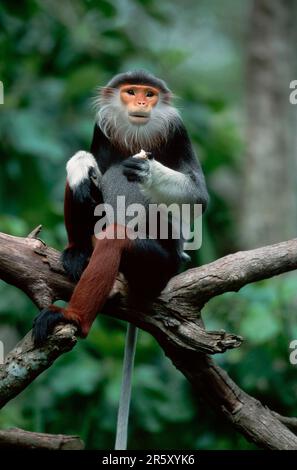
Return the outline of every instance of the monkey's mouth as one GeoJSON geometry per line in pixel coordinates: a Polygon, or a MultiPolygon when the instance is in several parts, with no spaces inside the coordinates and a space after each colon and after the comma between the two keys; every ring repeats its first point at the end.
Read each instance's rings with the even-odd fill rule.
{"type": "Polygon", "coordinates": [[[136,111],[134,112],[129,112],[129,119],[133,122],[145,122],[150,118],[150,114],[146,112],[136,111]]]}

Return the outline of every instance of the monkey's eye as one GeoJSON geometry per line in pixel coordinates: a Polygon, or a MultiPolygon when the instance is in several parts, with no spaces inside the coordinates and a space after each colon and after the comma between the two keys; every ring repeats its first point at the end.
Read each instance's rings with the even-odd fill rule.
{"type": "Polygon", "coordinates": [[[135,94],[133,89],[129,89],[128,91],[127,89],[127,93],[130,95],[134,95],[135,94]]]}
{"type": "Polygon", "coordinates": [[[148,91],[146,94],[147,97],[151,97],[155,95],[154,94],[152,91],[148,91]]]}

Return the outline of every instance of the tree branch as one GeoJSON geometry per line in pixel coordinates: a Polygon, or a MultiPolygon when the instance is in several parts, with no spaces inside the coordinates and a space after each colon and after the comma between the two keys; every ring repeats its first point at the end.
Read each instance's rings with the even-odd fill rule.
{"type": "Polygon", "coordinates": [[[51,450],[84,450],[84,444],[81,439],[77,436],[56,435],[50,434],[30,432],[17,428],[12,428],[5,431],[0,431],[0,448],[11,449],[28,449],[51,450]]]}
{"type": "Polygon", "coordinates": [[[297,450],[297,437],[288,428],[287,423],[285,423],[268,408],[264,406],[260,402],[243,391],[232,380],[225,371],[218,367],[210,357],[197,353],[180,351],[170,351],[167,354],[179,370],[186,376],[200,396],[211,405],[211,407],[224,415],[230,423],[250,441],[262,448],[273,450],[297,450]]]}
{"type": "Polygon", "coordinates": [[[50,367],[56,358],[73,348],[77,341],[75,336],[76,330],[75,326],[69,324],[57,327],[54,335],[49,338],[44,347],[35,349],[32,340],[30,331],[22,340],[7,356],[4,364],[0,366],[0,409],[9,401],[20,393],[24,389],[39,375],[45,370],[50,367]]]}
{"type": "Polygon", "coordinates": [[[191,269],[173,278],[165,290],[178,300],[179,296],[186,297],[187,302],[201,309],[207,301],[214,297],[230,291],[238,291],[242,287],[247,284],[272,277],[279,274],[297,269],[297,238],[291,240],[247,251],[243,251],[232,254],[219,259],[211,263],[198,268],[191,269]]]}
{"type": "Polygon", "coordinates": [[[292,431],[296,434],[297,432],[297,418],[295,417],[291,417],[283,416],[279,414],[274,411],[273,414],[274,416],[278,418],[278,420],[284,424],[292,431]]]}
{"type": "MultiPolygon", "coordinates": [[[[274,449],[297,449],[297,438],[276,414],[241,390],[222,369],[217,366],[205,353],[223,352],[227,349],[239,346],[243,338],[223,332],[208,332],[204,330],[199,310],[211,298],[224,292],[238,290],[245,284],[270,277],[297,268],[297,239],[245,252],[236,253],[220,259],[210,264],[188,271],[173,278],[159,297],[149,308],[137,307],[127,304],[126,285],[122,278],[118,279],[102,312],[129,321],[150,332],[155,336],[167,355],[181,372],[185,375],[202,397],[225,416],[246,438],[265,448],[274,449]]],[[[22,289],[40,309],[58,299],[68,300],[74,286],[65,276],[59,260],[59,253],[35,238],[21,238],[0,234],[0,278],[22,289]]],[[[4,366],[0,368],[0,376],[4,377],[3,386],[0,390],[3,404],[18,393],[61,354],[75,345],[75,327],[69,326],[59,326],[41,349],[34,350],[29,333],[21,345],[9,355],[4,366]]]]}

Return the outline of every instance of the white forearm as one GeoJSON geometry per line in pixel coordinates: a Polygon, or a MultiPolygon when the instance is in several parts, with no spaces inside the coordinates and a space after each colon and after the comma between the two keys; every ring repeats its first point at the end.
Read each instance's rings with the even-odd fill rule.
{"type": "Polygon", "coordinates": [[[167,204],[176,203],[180,204],[185,203],[193,203],[195,199],[195,195],[193,193],[193,188],[194,184],[188,175],[174,170],[167,167],[155,160],[150,161],[151,169],[150,175],[147,182],[139,184],[141,190],[153,203],[163,203],[167,204]]]}
{"type": "Polygon", "coordinates": [[[81,184],[85,181],[89,179],[89,173],[90,169],[94,169],[94,174],[99,178],[101,177],[101,173],[94,157],[91,153],[84,151],[78,151],[74,156],[69,159],[66,166],[67,174],[67,178],[70,188],[74,190],[81,184]]]}

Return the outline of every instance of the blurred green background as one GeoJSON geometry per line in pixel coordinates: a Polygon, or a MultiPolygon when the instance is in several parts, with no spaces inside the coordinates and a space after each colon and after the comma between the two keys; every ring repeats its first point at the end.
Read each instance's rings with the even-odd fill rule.
{"type": "MultiPolygon", "coordinates": [[[[241,216],[246,209],[241,205],[254,196],[245,180],[257,170],[252,166],[247,170],[248,144],[245,131],[248,124],[246,75],[250,44],[249,17],[254,2],[248,0],[200,1],[111,0],[89,1],[28,0],[21,2],[0,1],[0,79],[4,82],[5,102],[0,108],[0,231],[23,237],[39,224],[43,225],[42,238],[50,245],[61,250],[67,241],[63,221],[63,197],[66,161],[76,150],[89,148],[95,116],[90,104],[98,86],[106,83],[115,73],[139,67],[145,68],[166,80],[177,96],[176,101],[203,165],[211,195],[211,205],[204,220],[203,247],[193,255],[192,266],[203,264],[233,251],[249,247],[241,233],[241,216]]],[[[40,432],[79,434],[89,449],[113,448],[126,324],[115,320],[101,317],[96,321],[88,338],[59,360],[20,395],[6,406],[0,414],[0,428],[15,426],[40,432]]],[[[296,369],[288,361],[288,342],[297,337],[296,299],[296,275],[292,274],[245,287],[238,294],[228,294],[212,300],[205,310],[204,317],[208,329],[225,329],[244,336],[246,341],[240,349],[215,358],[246,391],[283,414],[297,415],[296,369]]],[[[131,411],[129,449],[249,449],[254,447],[200,401],[184,378],[165,357],[155,340],[141,331],[137,351],[131,411]]],[[[11,347],[29,330],[37,310],[22,292],[1,282],[0,287],[0,338],[11,347]]],[[[262,238],[254,243],[263,244],[270,242],[272,231],[264,228],[262,238]]],[[[252,220],[262,220],[263,210],[260,204],[258,212],[252,215],[252,220]]],[[[290,188],[293,200],[297,199],[294,180],[290,188]]],[[[267,196],[264,180],[258,190],[267,196]]],[[[276,233],[274,242],[282,238],[282,233],[276,233]]],[[[296,220],[296,214],[288,211],[291,219],[296,220]]],[[[279,153],[275,160],[285,157],[279,153]]],[[[283,219],[277,226],[284,226],[283,219]]]]}

